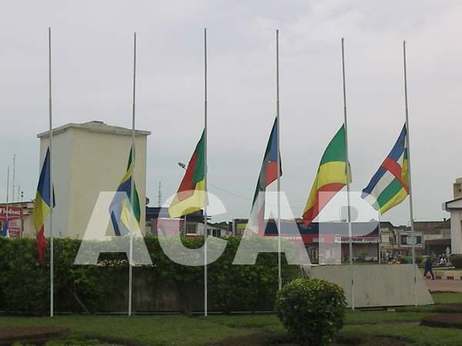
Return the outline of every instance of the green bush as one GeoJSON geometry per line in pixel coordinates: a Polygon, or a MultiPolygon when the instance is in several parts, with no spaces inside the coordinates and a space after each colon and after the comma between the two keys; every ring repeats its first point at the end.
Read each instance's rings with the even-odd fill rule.
{"type": "Polygon", "coordinates": [[[450,259],[451,264],[457,269],[462,269],[462,255],[460,254],[452,254],[449,259],[450,259]]]}
{"type": "Polygon", "coordinates": [[[412,257],[410,256],[401,256],[399,259],[400,264],[411,264],[412,262],[412,257]]]}
{"type": "Polygon", "coordinates": [[[278,292],[275,306],[279,318],[288,331],[290,335],[296,339],[301,344],[313,346],[321,346],[330,344],[333,340],[338,331],[342,328],[343,324],[346,305],[343,289],[337,285],[323,280],[315,279],[299,278],[294,280],[285,286],[278,292]]]}
{"type": "MultiPolygon", "coordinates": [[[[122,311],[126,310],[128,266],[125,254],[101,254],[98,266],[77,266],[73,264],[80,245],[80,240],[62,239],[55,239],[55,282],[55,299],[56,311],[73,313],[122,311]]],[[[259,254],[256,266],[232,265],[233,260],[239,244],[239,239],[230,237],[224,254],[215,262],[208,266],[209,309],[222,312],[241,311],[273,310],[278,285],[277,262],[277,253],[259,254]]],[[[49,253],[46,254],[45,265],[39,265],[36,260],[37,255],[35,239],[8,239],[0,238],[0,312],[14,312],[30,314],[47,314],[49,307],[49,253]]],[[[162,290],[162,284],[169,283],[181,306],[180,311],[189,314],[194,308],[199,309],[201,305],[203,288],[203,268],[183,266],[172,261],[164,254],[157,238],[148,236],[145,241],[153,266],[135,267],[133,271],[134,280],[142,277],[145,282],[144,287],[149,286],[152,296],[145,299],[155,299],[154,295],[173,294],[162,290]]],[[[203,246],[202,238],[182,238],[183,244],[191,249],[203,246]]],[[[288,282],[288,274],[292,269],[283,261],[283,272],[288,282]]],[[[139,291],[134,290],[135,308],[139,291]]]]}

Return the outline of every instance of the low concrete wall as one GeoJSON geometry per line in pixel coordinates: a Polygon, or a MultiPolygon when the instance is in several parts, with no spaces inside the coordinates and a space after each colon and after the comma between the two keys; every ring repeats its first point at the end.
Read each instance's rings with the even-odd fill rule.
{"type": "Polygon", "coordinates": [[[451,280],[462,280],[462,270],[435,270],[434,268],[434,274],[436,278],[436,279],[451,280]]]}
{"type": "Polygon", "coordinates": [[[425,284],[424,280],[420,271],[416,270],[416,285],[414,285],[414,266],[410,264],[390,265],[386,264],[378,265],[333,265],[305,267],[305,272],[311,277],[322,279],[331,282],[336,283],[344,289],[348,306],[352,305],[352,298],[354,298],[354,307],[383,307],[392,306],[421,305],[433,304],[433,300],[425,284]],[[352,286],[354,285],[354,297],[352,297],[352,286]]]}

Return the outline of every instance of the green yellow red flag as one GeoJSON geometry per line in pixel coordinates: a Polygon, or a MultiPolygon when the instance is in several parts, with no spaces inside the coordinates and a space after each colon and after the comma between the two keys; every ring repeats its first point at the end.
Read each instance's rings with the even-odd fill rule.
{"type": "Polygon", "coordinates": [[[340,190],[347,184],[347,169],[346,154],[345,127],[342,125],[328,145],[323,155],[305,207],[303,213],[303,220],[305,225],[310,224],[318,215],[324,207],[333,197],[340,190]]]}
{"type": "Polygon", "coordinates": [[[185,174],[182,180],[175,197],[169,207],[169,214],[171,218],[180,217],[203,209],[205,201],[205,148],[204,141],[205,131],[203,131],[202,135],[187,166],[185,174]]]}

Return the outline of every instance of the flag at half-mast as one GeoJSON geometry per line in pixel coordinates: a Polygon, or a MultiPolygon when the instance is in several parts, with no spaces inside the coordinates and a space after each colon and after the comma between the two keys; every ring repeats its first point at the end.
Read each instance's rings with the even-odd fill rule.
{"type": "Polygon", "coordinates": [[[203,209],[206,201],[205,182],[205,130],[204,130],[199,141],[187,166],[186,171],[175,196],[169,207],[168,211],[170,217],[175,218],[181,217],[203,209]]]}
{"type": "MultiPolygon", "coordinates": [[[[41,170],[32,214],[34,225],[36,232],[36,236],[38,259],[39,263],[43,263],[47,245],[47,241],[45,235],[45,223],[46,219],[50,213],[52,207],[51,203],[50,188],[50,151],[48,148],[46,154],[41,170]]],[[[55,204],[55,200],[53,195],[53,208],[55,204]]]]}
{"type": "Polygon", "coordinates": [[[282,164],[280,159],[278,168],[278,157],[279,153],[278,146],[278,135],[279,137],[278,120],[276,116],[270,135],[265,152],[253,199],[251,213],[247,227],[247,228],[264,235],[265,199],[266,188],[278,178],[278,170],[279,168],[279,176],[282,176],[282,164]]]}
{"type": "Polygon", "coordinates": [[[347,184],[347,167],[346,154],[345,127],[342,125],[328,145],[322,156],[320,164],[308,198],[307,203],[303,212],[303,220],[305,225],[309,225],[317,217],[320,212],[335,195],[339,191],[347,184]]]}
{"type": "Polygon", "coordinates": [[[128,234],[134,230],[135,224],[140,222],[141,213],[139,196],[134,178],[135,155],[133,146],[130,150],[126,172],[116,191],[116,193],[110,205],[109,210],[112,224],[116,235],[119,236],[123,236],[128,234]],[[132,195],[132,185],[134,189],[134,191],[132,195]]]}
{"type": "Polygon", "coordinates": [[[408,156],[407,133],[406,125],[404,125],[397,140],[392,149],[370,181],[366,188],[362,189],[362,198],[366,199],[374,208],[382,214],[399,204],[406,198],[409,192],[408,177],[408,156]]]}

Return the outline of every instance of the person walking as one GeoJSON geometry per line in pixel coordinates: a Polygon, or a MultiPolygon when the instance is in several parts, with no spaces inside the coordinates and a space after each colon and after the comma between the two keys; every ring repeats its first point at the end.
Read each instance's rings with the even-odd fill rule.
{"type": "Polygon", "coordinates": [[[425,261],[424,266],[424,277],[426,278],[428,273],[432,274],[431,275],[432,280],[435,280],[434,274],[432,268],[432,260],[430,256],[428,256],[425,261]]]}

